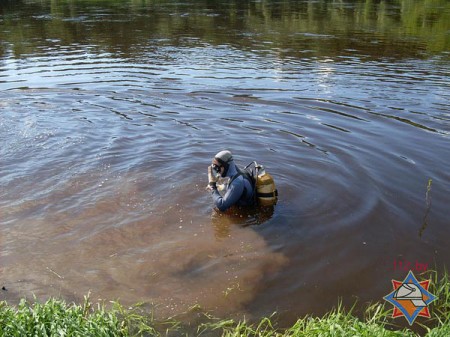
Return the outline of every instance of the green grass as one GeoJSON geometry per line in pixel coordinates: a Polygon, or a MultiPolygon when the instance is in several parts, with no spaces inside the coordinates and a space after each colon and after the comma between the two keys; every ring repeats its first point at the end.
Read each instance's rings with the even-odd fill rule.
{"type": "Polygon", "coordinates": [[[114,311],[107,311],[102,307],[98,306],[94,311],[90,302],[86,300],[84,305],[67,304],[62,300],[51,299],[43,304],[36,302],[31,304],[24,300],[15,308],[9,306],[4,302],[0,302],[0,330],[1,336],[65,336],[124,336],[124,326],[122,322],[114,311]]]}
{"type": "Polygon", "coordinates": [[[386,329],[390,312],[384,309],[384,304],[378,303],[367,308],[366,312],[367,318],[363,321],[351,314],[351,310],[347,312],[340,304],[338,307],[322,317],[315,317],[309,316],[299,319],[292,327],[285,329],[279,329],[275,327],[272,318],[265,318],[256,324],[246,324],[245,322],[223,321],[206,324],[210,330],[219,330],[222,332],[221,336],[228,337],[237,336],[248,337],[252,336],[265,337],[273,336],[277,337],[312,336],[335,337],[353,336],[396,337],[417,336],[412,332],[405,329],[398,331],[394,331],[386,329]]]}
{"type": "MultiPolygon", "coordinates": [[[[118,302],[107,308],[104,304],[93,305],[87,296],[83,304],[67,304],[64,300],[51,299],[44,303],[23,301],[17,306],[11,306],[4,302],[0,302],[0,337],[29,336],[37,337],[52,336],[124,336],[174,336],[271,337],[317,336],[330,337],[358,336],[363,337],[419,337],[419,334],[406,328],[396,328],[397,320],[391,318],[392,311],[386,303],[382,302],[373,304],[367,307],[363,317],[358,317],[352,313],[353,308],[347,310],[340,305],[322,317],[307,316],[299,319],[291,327],[282,329],[277,326],[275,315],[253,322],[218,319],[204,313],[196,306],[192,309],[197,315],[196,322],[183,323],[175,319],[157,320],[142,307],[138,305],[132,308],[124,308],[118,302]]],[[[438,297],[432,305],[432,318],[427,321],[416,322],[428,337],[450,337],[450,280],[447,271],[440,276],[435,272],[429,272],[426,276],[432,279],[430,291],[438,297]]]]}

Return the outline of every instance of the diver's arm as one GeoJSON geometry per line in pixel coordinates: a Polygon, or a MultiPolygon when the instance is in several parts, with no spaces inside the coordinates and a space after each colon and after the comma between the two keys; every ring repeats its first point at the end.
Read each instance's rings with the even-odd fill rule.
{"type": "Polygon", "coordinates": [[[222,197],[216,188],[212,190],[212,195],[215,206],[221,211],[225,211],[232,206],[238,202],[244,190],[244,182],[242,177],[237,177],[227,189],[226,194],[222,197]]]}

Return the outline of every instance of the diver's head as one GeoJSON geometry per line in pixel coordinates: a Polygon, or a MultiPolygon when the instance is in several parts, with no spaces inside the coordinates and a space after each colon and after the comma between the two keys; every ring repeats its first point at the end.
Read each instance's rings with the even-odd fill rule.
{"type": "Polygon", "coordinates": [[[212,166],[215,171],[222,177],[225,177],[228,171],[229,166],[233,159],[231,152],[227,150],[224,150],[216,154],[212,162],[212,166]]]}

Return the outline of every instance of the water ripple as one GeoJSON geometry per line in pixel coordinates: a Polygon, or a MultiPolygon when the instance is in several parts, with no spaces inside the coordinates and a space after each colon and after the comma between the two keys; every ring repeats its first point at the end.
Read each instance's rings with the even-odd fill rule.
{"type": "MultiPolygon", "coordinates": [[[[369,60],[357,55],[332,58],[310,57],[306,48],[301,57],[281,56],[282,49],[265,43],[263,49],[254,50],[180,36],[176,44],[168,38],[143,40],[144,48],[121,53],[86,44],[63,46],[56,40],[32,53],[16,57],[11,50],[4,53],[0,69],[1,215],[2,256],[4,281],[11,283],[18,293],[48,295],[50,283],[56,292],[75,297],[92,289],[100,298],[158,301],[169,305],[170,313],[198,302],[212,309],[242,310],[255,300],[281,297],[285,303],[305,295],[305,288],[325,276],[327,281],[348,282],[348,276],[364,272],[367,288],[374,286],[380,270],[373,266],[381,248],[394,257],[400,251],[415,253],[433,251],[426,240],[416,238],[424,212],[423,194],[428,179],[433,179],[433,222],[423,235],[445,253],[447,245],[437,240],[448,235],[445,216],[448,205],[449,111],[446,69],[435,60],[369,60]],[[204,190],[207,168],[213,154],[224,148],[232,149],[237,163],[242,166],[253,160],[260,161],[274,177],[281,197],[277,207],[258,222],[253,214],[212,214],[210,196],[204,190]],[[53,280],[47,268],[65,277],[63,282],[53,280]],[[235,291],[225,299],[222,292],[239,287],[245,292],[235,291]],[[253,284],[260,284],[268,290],[262,295],[253,284]],[[269,279],[287,287],[272,287],[269,279]]],[[[329,41],[336,37],[303,32],[300,38],[329,41]]],[[[322,295],[314,290],[305,307],[322,297],[335,300],[337,293],[322,295]]],[[[74,23],[88,22],[93,18],[80,15],[69,19],[74,23]]]]}

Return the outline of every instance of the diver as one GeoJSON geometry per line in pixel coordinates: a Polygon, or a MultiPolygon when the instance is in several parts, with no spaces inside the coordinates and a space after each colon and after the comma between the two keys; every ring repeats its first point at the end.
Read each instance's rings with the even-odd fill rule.
{"type": "Polygon", "coordinates": [[[208,181],[209,183],[207,187],[212,193],[213,202],[220,211],[225,211],[234,205],[243,206],[251,206],[255,204],[255,200],[254,195],[255,191],[252,183],[235,164],[231,152],[227,150],[223,150],[215,155],[212,161],[212,165],[208,167],[208,181]],[[223,193],[223,195],[218,191],[217,184],[219,177],[230,179],[223,193]]]}

